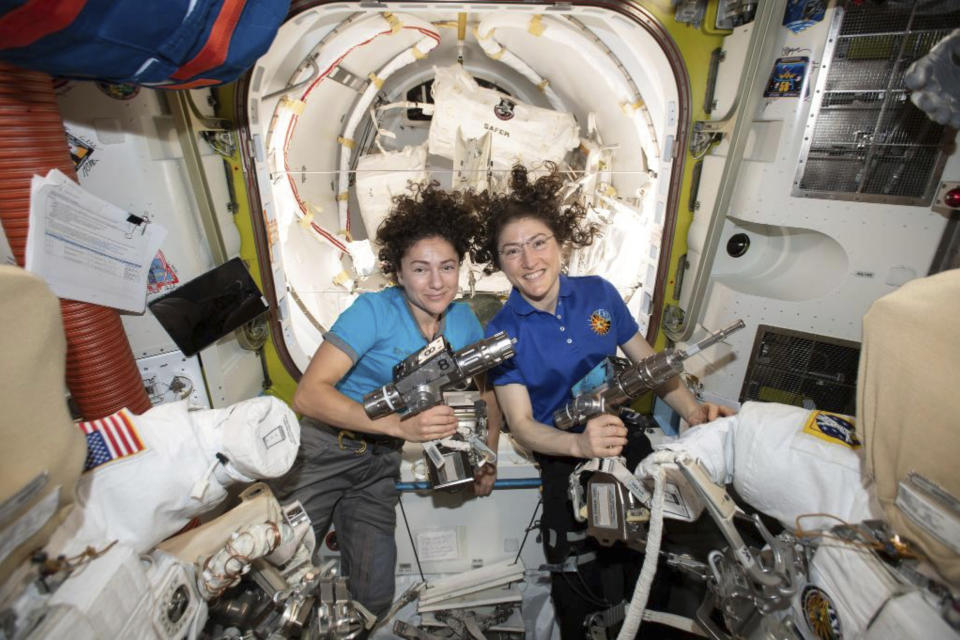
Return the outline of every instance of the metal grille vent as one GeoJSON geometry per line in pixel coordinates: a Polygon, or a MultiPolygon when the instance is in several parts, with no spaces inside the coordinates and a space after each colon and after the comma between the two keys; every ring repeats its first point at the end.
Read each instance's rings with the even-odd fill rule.
{"type": "Polygon", "coordinates": [[[938,0],[890,1],[880,6],[870,3],[836,9],[823,59],[828,61],[819,74],[793,194],[797,196],[923,205],[931,203],[955,131],[935,123],[912,104],[902,80],[906,69],[960,24],[960,4],[938,0]]]}
{"type": "Polygon", "coordinates": [[[857,375],[860,347],[859,343],[760,324],[740,396],[740,401],[755,400],[775,402],[854,415],[855,411],[857,375]]]}

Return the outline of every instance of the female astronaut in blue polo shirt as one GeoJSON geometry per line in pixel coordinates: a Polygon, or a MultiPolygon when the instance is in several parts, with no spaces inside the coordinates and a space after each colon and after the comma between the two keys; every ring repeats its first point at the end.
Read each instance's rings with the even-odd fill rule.
{"type": "MultiPolygon", "coordinates": [[[[504,330],[516,340],[514,357],[490,373],[511,434],[537,454],[543,482],[543,513],[540,523],[548,562],[554,565],[551,593],[563,639],[584,637],[583,619],[590,613],[608,608],[630,598],[641,560],[624,549],[601,548],[584,539],[585,524],[575,521],[567,494],[569,474],[583,458],[619,456],[628,442],[627,431],[619,417],[604,414],[591,419],[581,432],[562,432],[553,426],[552,414],[569,398],[571,386],[619,346],[634,363],[653,353],[615,287],[600,277],[567,277],[561,273],[561,255],[564,247],[589,245],[597,231],[581,224],[586,211],[580,206],[561,207],[559,195],[563,182],[556,170],[530,183],[525,169],[518,166],[512,170],[511,191],[504,195],[483,194],[479,206],[483,232],[473,253],[474,261],[500,268],[514,287],[506,304],[487,326],[487,335],[504,330]]],[[[678,379],[671,380],[656,392],[692,426],[733,412],[730,408],[699,402],[678,379]]]]}
{"type": "MultiPolygon", "coordinates": [[[[351,595],[379,617],[393,601],[396,550],[394,535],[401,449],[404,441],[424,442],[453,435],[458,424],[451,407],[439,405],[403,421],[394,414],[375,420],[368,419],[361,402],[364,395],[392,381],[392,367],[442,333],[456,350],[483,338],[482,327],[467,304],[452,302],[458,291],[459,267],[478,227],[460,192],[447,193],[432,185],[395,201],[395,208],[376,232],[384,274],[395,276],[397,285],[375,293],[363,293],[340,315],[313,356],[295,392],[293,408],[302,415],[301,448],[292,470],[273,486],[282,499],[299,499],[312,520],[319,544],[332,520],[336,530],[344,575],[348,575],[351,595]]],[[[488,444],[495,451],[499,435],[499,412],[492,392],[485,394],[490,418],[488,444]]],[[[483,465],[484,474],[476,479],[475,490],[478,495],[489,495],[496,475],[492,465],[483,465]]]]}

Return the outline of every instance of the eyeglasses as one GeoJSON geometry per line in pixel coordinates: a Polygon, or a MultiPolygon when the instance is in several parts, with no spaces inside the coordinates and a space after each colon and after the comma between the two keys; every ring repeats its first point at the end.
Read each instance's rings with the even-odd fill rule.
{"type": "Polygon", "coordinates": [[[529,247],[536,253],[541,253],[547,248],[549,241],[555,237],[552,235],[540,235],[527,240],[522,243],[513,243],[504,245],[498,252],[502,259],[509,261],[513,261],[518,260],[523,252],[523,247],[529,247]]]}

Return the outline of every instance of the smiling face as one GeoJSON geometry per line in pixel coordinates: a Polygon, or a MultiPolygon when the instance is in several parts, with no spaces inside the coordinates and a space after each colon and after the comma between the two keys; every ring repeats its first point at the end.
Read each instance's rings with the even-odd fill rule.
{"type": "Polygon", "coordinates": [[[439,236],[433,236],[416,241],[403,255],[397,275],[397,279],[414,310],[414,314],[423,328],[425,321],[435,321],[447,308],[457,294],[460,262],[458,254],[451,243],[439,236]]]}
{"type": "Polygon", "coordinates": [[[559,290],[559,277],[561,270],[561,257],[560,248],[550,228],[541,220],[534,218],[518,218],[505,225],[500,232],[497,244],[500,267],[511,283],[534,308],[553,312],[559,290]]]}

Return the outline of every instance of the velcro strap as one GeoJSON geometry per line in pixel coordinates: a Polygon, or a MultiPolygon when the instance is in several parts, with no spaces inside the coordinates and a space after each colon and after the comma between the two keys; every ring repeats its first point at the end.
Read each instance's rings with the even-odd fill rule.
{"type": "Polygon", "coordinates": [[[383,17],[387,22],[390,27],[392,33],[396,33],[401,30],[403,26],[399,19],[392,13],[388,12],[383,13],[383,17]]]}
{"type": "Polygon", "coordinates": [[[542,35],[546,27],[542,21],[542,16],[538,14],[532,17],[528,25],[528,32],[533,35],[538,37],[542,35]]]}

